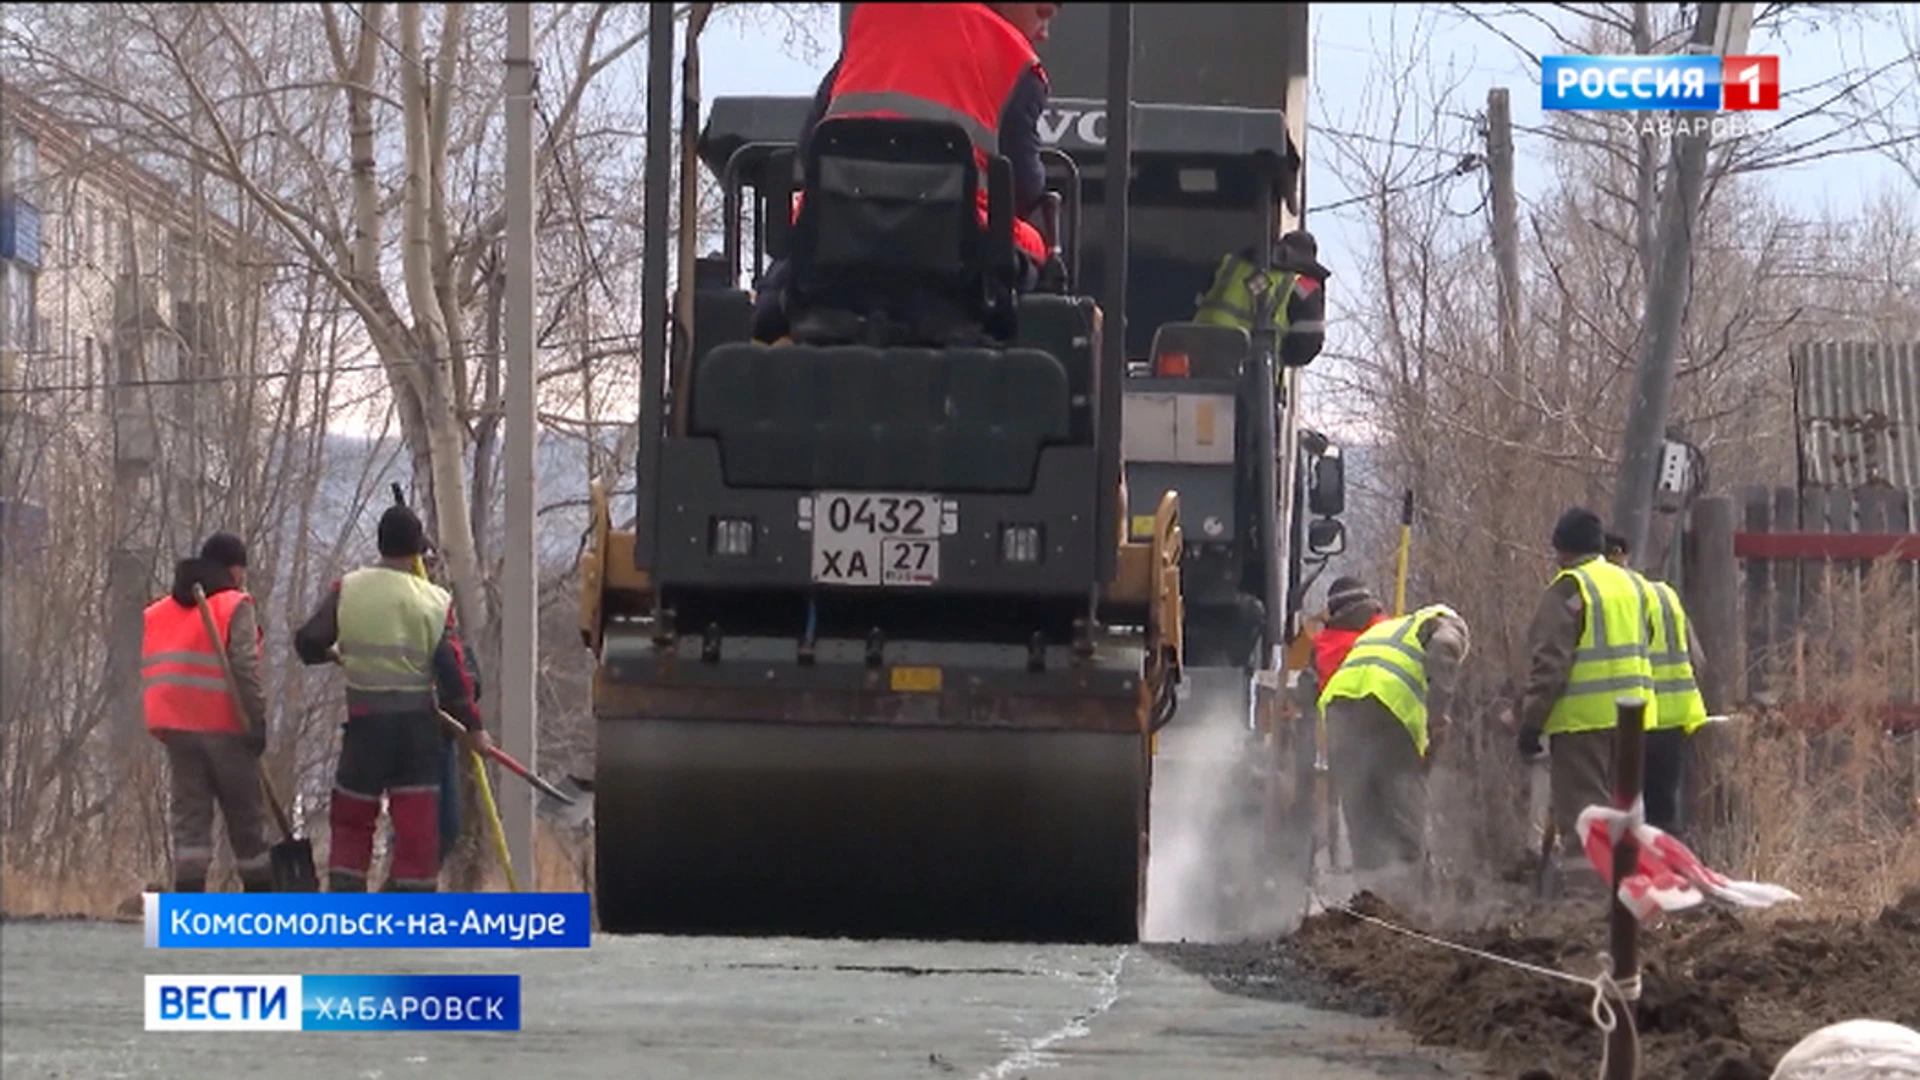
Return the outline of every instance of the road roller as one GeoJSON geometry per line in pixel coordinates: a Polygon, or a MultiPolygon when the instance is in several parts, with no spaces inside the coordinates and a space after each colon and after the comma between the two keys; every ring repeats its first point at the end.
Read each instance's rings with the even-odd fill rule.
{"type": "MultiPolygon", "coordinates": [[[[833,118],[797,147],[807,98],[718,98],[697,147],[723,192],[722,251],[678,269],[693,280],[692,303],[667,337],[668,113],[655,110],[650,131],[637,492],[630,527],[616,528],[609,493],[596,488],[582,571],[581,635],[594,654],[596,914],[605,932],[1081,942],[1134,942],[1143,932],[1156,736],[1184,706],[1190,635],[1198,632],[1206,665],[1237,674],[1242,703],[1254,671],[1274,662],[1301,530],[1292,478],[1302,462],[1271,336],[1188,322],[1219,255],[1272,235],[1276,199],[1297,200],[1300,159],[1281,109],[1132,102],[1132,5],[1100,5],[1095,25],[1105,96],[1055,99],[1047,121],[1049,194],[1038,223],[1064,271],[1064,288],[1018,294],[1011,278],[1011,172],[1003,158],[977,165],[966,131],[934,122],[833,118]],[[749,290],[776,258],[791,266],[788,340],[754,342],[749,290]],[[975,191],[988,191],[987,229],[977,227],[975,191]],[[1135,214],[1152,223],[1145,245],[1130,233],[1135,214]],[[1188,604],[1199,565],[1204,611],[1188,604]],[[927,292],[955,300],[928,316],[927,292]]],[[[671,95],[671,42],[653,53],[649,93],[671,95]]]]}

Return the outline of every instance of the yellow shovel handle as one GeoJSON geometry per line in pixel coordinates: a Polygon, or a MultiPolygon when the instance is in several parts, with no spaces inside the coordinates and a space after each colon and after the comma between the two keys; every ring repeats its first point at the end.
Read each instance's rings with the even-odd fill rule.
{"type": "Polygon", "coordinates": [[[472,768],[482,802],[490,824],[497,854],[505,871],[510,891],[519,891],[518,885],[502,823],[491,788],[484,761],[478,752],[470,754],[472,768]]]}

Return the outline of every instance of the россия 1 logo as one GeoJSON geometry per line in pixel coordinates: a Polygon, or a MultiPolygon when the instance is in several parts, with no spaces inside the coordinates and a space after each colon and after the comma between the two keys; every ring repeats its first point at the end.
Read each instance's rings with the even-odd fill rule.
{"type": "Polygon", "coordinates": [[[1779,57],[1770,56],[1669,55],[1665,56],[1548,56],[1541,59],[1542,109],[1549,111],[1777,111],[1780,106],[1779,57]]]}

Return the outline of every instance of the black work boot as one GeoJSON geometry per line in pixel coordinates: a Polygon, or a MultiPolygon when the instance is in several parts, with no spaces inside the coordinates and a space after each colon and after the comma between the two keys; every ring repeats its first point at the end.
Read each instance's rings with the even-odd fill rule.
{"type": "Polygon", "coordinates": [[[243,891],[249,893],[263,893],[276,891],[270,876],[242,876],[243,891]]]}
{"type": "Polygon", "coordinates": [[[355,875],[342,873],[338,871],[330,871],[328,877],[328,891],[336,893],[363,893],[367,891],[367,883],[365,878],[355,875]]]}

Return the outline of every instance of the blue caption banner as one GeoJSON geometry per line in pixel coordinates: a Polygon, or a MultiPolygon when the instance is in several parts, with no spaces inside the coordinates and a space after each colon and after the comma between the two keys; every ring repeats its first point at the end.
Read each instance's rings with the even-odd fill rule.
{"type": "Polygon", "coordinates": [[[420,1031],[520,1031],[520,975],[470,974],[400,975],[147,975],[145,979],[145,1028],[149,1031],[322,1031],[345,1032],[420,1031]]]}
{"type": "Polygon", "coordinates": [[[1716,111],[1722,108],[1722,62],[1719,56],[1547,56],[1541,58],[1542,109],[1550,111],[1671,111],[1716,111]]]}
{"type": "Polygon", "coordinates": [[[149,948],[359,948],[363,949],[476,948],[590,948],[591,902],[587,893],[242,893],[149,893],[144,896],[145,938],[149,948]]]}

